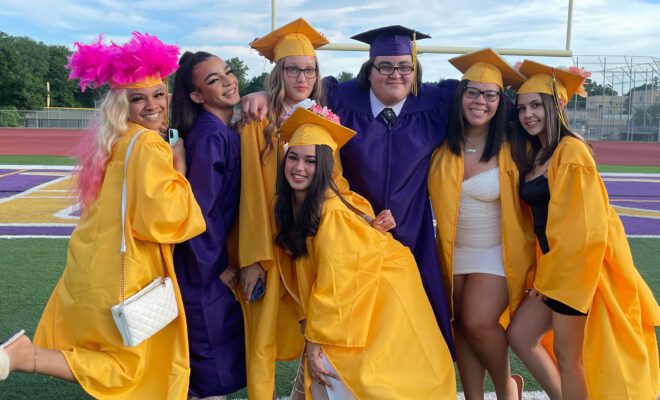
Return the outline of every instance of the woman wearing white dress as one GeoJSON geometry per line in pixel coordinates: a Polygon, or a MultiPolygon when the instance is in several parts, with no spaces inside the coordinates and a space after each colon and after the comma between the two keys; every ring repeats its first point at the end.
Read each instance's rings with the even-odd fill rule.
{"type": "Polygon", "coordinates": [[[485,49],[449,60],[464,74],[455,94],[450,115],[447,142],[434,153],[429,174],[428,186],[437,223],[437,247],[446,290],[452,296],[453,330],[456,347],[456,359],[466,399],[483,399],[485,371],[491,376],[498,399],[519,399],[522,391],[522,377],[511,376],[505,327],[499,321],[505,322],[524,297],[525,277],[534,260],[534,244],[530,219],[522,212],[518,192],[518,171],[511,157],[506,139],[508,127],[508,100],[504,94],[504,86],[521,84],[525,79],[492,50],[485,49]]]}

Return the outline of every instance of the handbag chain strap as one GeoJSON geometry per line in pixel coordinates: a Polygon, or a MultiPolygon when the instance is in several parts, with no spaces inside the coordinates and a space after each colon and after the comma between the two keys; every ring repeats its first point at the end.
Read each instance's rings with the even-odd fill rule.
{"type": "MultiPolygon", "coordinates": [[[[136,133],[131,140],[128,146],[125,157],[124,172],[124,177],[122,189],[121,206],[121,214],[122,234],[120,247],[121,263],[121,304],[123,308],[125,297],[125,257],[126,249],[125,226],[126,219],[127,195],[127,188],[126,179],[128,168],[128,163],[136,140],[140,135],[146,131],[146,129],[142,129],[136,133]]],[[[165,266],[165,262],[162,251],[159,244],[159,251],[163,260],[163,269],[162,284],[165,285],[165,277],[166,273],[165,266]]]]}

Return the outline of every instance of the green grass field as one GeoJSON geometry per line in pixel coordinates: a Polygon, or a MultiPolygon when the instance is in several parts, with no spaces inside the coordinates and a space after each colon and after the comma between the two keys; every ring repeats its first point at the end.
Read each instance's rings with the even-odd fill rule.
{"type": "MultiPolygon", "coordinates": [[[[0,252],[2,259],[0,266],[0,316],[0,331],[4,334],[18,328],[25,328],[30,336],[32,336],[46,302],[65,265],[67,240],[59,239],[8,239],[0,241],[0,252]]],[[[0,399],[25,399],[32,398],[55,399],[81,399],[88,398],[78,386],[54,379],[30,374],[15,374],[7,381],[0,384],[0,399]]],[[[656,299],[660,294],[660,273],[657,266],[660,261],[660,239],[631,239],[630,243],[636,265],[654,292],[656,299]]],[[[296,368],[296,362],[278,364],[278,396],[283,396],[289,393],[296,368]]],[[[512,356],[512,370],[525,376],[527,390],[541,390],[517,359],[512,356]]],[[[246,397],[245,392],[238,392],[234,398],[246,397]]]]}
{"type": "MultiPolygon", "coordinates": [[[[61,239],[2,239],[0,243],[0,311],[0,337],[18,328],[25,328],[32,337],[42,311],[65,265],[67,240],[61,239]]],[[[14,374],[6,382],[0,383],[0,399],[85,399],[90,398],[76,385],[43,376],[27,374],[14,374]]],[[[660,296],[660,239],[629,239],[636,265],[656,296],[660,296]]],[[[60,157],[36,157],[0,156],[0,164],[72,165],[73,161],[60,157]]],[[[297,366],[296,362],[278,363],[277,372],[277,396],[284,396],[289,393],[297,366]]],[[[539,386],[528,373],[516,357],[512,355],[512,371],[524,375],[526,382],[526,390],[540,390],[539,386]]],[[[629,167],[625,168],[608,166],[601,168],[601,172],[649,172],[660,173],[660,167],[629,167]]],[[[246,398],[245,390],[235,394],[230,398],[246,398]]],[[[492,392],[492,385],[488,382],[488,390],[492,392]]]]}
{"type": "Polygon", "coordinates": [[[0,158],[0,165],[48,165],[65,166],[74,165],[75,161],[73,158],[61,156],[34,156],[12,155],[2,155],[0,158]]]}

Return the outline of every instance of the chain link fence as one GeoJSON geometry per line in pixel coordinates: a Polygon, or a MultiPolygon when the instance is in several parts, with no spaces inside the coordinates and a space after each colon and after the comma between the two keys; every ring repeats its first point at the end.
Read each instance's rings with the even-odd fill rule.
{"type": "Polygon", "coordinates": [[[591,140],[635,141],[660,142],[660,58],[639,56],[582,56],[573,56],[573,65],[584,68],[592,73],[590,87],[586,88],[590,95],[585,99],[578,97],[569,103],[568,113],[572,126],[579,133],[591,140]]]}
{"type": "Polygon", "coordinates": [[[50,108],[41,110],[22,110],[0,109],[0,127],[42,128],[53,128],[76,129],[85,128],[96,115],[99,110],[91,109],[63,108],[50,108]]]}

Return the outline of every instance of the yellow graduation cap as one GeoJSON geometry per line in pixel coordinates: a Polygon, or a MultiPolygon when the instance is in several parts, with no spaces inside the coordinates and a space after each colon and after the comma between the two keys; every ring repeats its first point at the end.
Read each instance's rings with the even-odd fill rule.
{"type": "Polygon", "coordinates": [[[299,106],[282,125],[279,131],[283,140],[288,142],[288,147],[307,145],[326,145],[330,147],[334,153],[351,139],[356,133],[356,132],[299,106]]]}
{"type": "Polygon", "coordinates": [[[563,105],[567,104],[569,99],[574,95],[586,78],[581,75],[561,69],[555,68],[526,59],[523,62],[520,68],[520,72],[529,78],[526,81],[517,92],[518,94],[527,93],[545,93],[555,96],[563,105]],[[552,82],[556,83],[556,93],[555,86],[552,82]]]}
{"type": "Polygon", "coordinates": [[[291,56],[316,56],[315,49],[330,43],[326,38],[303,19],[299,18],[273,31],[266,35],[251,42],[250,46],[272,62],[275,62],[284,57],[291,56]]]}
{"type": "Polygon", "coordinates": [[[464,73],[462,79],[485,83],[491,83],[496,84],[503,89],[507,86],[516,88],[525,82],[525,77],[508,64],[498,53],[489,48],[486,48],[476,51],[450,59],[449,62],[460,71],[464,73]]]}

